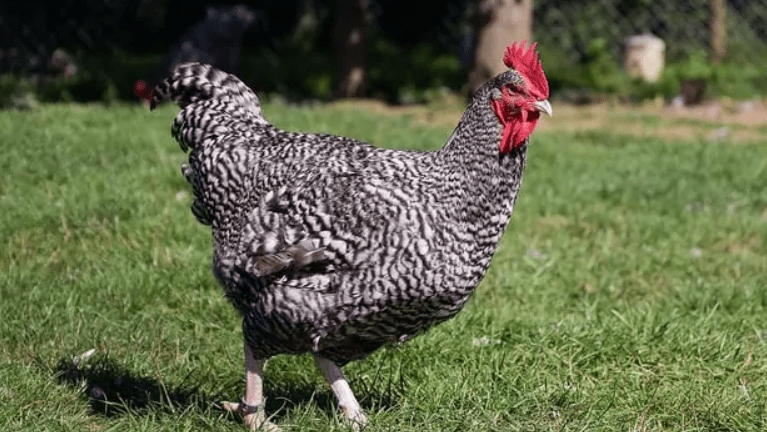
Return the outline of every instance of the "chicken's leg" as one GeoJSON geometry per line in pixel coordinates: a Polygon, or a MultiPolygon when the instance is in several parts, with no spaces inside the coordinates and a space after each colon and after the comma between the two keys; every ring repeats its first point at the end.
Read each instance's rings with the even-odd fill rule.
{"type": "Polygon", "coordinates": [[[367,420],[359,404],[351,390],[340,368],[334,363],[327,359],[315,356],[315,362],[322,371],[326,380],[331,387],[338,401],[339,407],[347,421],[356,432],[366,425],[367,420]]]}
{"type": "Polygon", "coordinates": [[[245,343],[246,384],[245,396],[240,403],[224,402],[223,406],[225,410],[238,412],[243,415],[245,424],[253,431],[259,430],[264,431],[279,431],[278,427],[266,419],[264,407],[263,386],[263,371],[266,360],[262,359],[255,359],[251,351],[246,342],[245,343]]]}

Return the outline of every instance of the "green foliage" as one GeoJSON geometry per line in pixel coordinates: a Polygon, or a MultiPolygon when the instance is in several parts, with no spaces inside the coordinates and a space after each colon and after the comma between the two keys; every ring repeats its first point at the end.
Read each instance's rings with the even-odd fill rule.
{"type": "Polygon", "coordinates": [[[538,49],[542,63],[546,73],[552,95],[556,95],[566,89],[583,88],[587,87],[586,78],[586,73],[583,66],[579,64],[573,64],[567,53],[553,46],[545,45],[539,45],[538,49]]]}
{"type": "Polygon", "coordinates": [[[81,62],[91,85],[96,88],[92,90],[95,95],[99,95],[101,101],[112,102],[119,100],[125,100],[136,101],[136,96],[133,91],[135,82],[139,80],[150,81],[161,77],[164,60],[164,56],[160,54],[147,54],[137,55],[126,51],[114,50],[108,52],[93,54],[86,56],[81,56],[81,62]]]}
{"type": "Polygon", "coordinates": [[[711,97],[728,97],[736,99],[752,99],[761,95],[767,94],[767,80],[763,79],[767,71],[767,66],[760,67],[755,64],[734,63],[727,61],[720,64],[711,64],[706,53],[702,51],[697,51],[684,61],[669,65],[665,69],[659,86],[663,95],[667,97],[677,94],[680,83],[689,79],[704,79],[709,86],[711,97]],[[675,90],[673,94],[668,94],[668,90],[675,90]]]}
{"type": "Polygon", "coordinates": [[[578,90],[582,93],[594,93],[602,95],[608,94],[624,96],[628,94],[631,84],[629,77],[625,74],[609,49],[607,40],[603,38],[595,38],[589,43],[587,55],[579,62],[574,64],[567,52],[548,46],[539,46],[540,56],[550,84],[551,93],[556,96],[569,93],[573,90],[578,90]]]}
{"type": "Polygon", "coordinates": [[[466,80],[466,73],[461,67],[457,55],[440,54],[434,51],[433,47],[426,45],[419,45],[407,50],[394,44],[382,38],[376,38],[371,49],[370,84],[374,96],[381,97],[392,102],[402,103],[427,102],[434,94],[434,90],[444,88],[456,91],[460,90],[466,80]]]}
{"type": "Polygon", "coordinates": [[[113,79],[105,74],[87,71],[72,78],[54,78],[44,77],[38,80],[37,92],[41,100],[47,102],[82,102],[97,101],[105,103],[110,103],[115,101],[116,94],[113,79]]]}
{"type": "MultiPolygon", "coordinates": [[[[388,349],[346,367],[347,377],[369,415],[369,431],[660,430],[759,432],[765,430],[767,396],[767,238],[764,228],[767,211],[767,147],[761,144],[713,145],[703,142],[668,142],[595,132],[568,135],[536,132],[514,217],[485,279],[461,315],[398,349],[388,349]]],[[[243,366],[239,319],[210,275],[211,235],[189,213],[189,188],[177,169],[186,158],[168,135],[175,108],[163,108],[151,113],[136,106],[59,106],[45,106],[34,112],[0,112],[0,129],[7,131],[0,160],[0,374],[0,430],[27,432],[47,430],[194,431],[244,431],[238,419],[216,409],[216,403],[241,397],[243,366]],[[92,360],[72,367],[72,357],[95,347],[92,360]]],[[[266,370],[267,409],[285,431],[344,431],[332,394],[309,358],[283,356],[271,360],[266,370]]],[[[440,148],[451,129],[418,127],[406,118],[382,116],[360,110],[319,107],[298,109],[268,104],[264,112],[282,128],[356,136],[391,148],[432,149],[440,148]]]]}
{"type": "Polygon", "coordinates": [[[584,62],[587,73],[587,83],[590,88],[600,92],[613,93],[623,93],[627,90],[628,82],[626,75],[622,71],[618,62],[610,53],[608,49],[608,41],[603,38],[594,38],[588,46],[588,52],[584,62]]]}
{"type": "Polygon", "coordinates": [[[702,79],[708,81],[712,79],[714,72],[714,70],[709,61],[707,53],[699,50],[690,54],[687,60],[676,64],[672,69],[676,77],[680,79],[702,79]]]}
{"type": "Polygon", "coordinates": [[[37,106],[37,99],[34,92],[34,85],[28,80],[11,75],[0,75],[0,109],[30,109],[37,106]]]}
{"type": "Polygon", "coordinates": [[[705,80],[710,88],[709,97],[728,97],[736,99],[751,99],[767,94],[767,65],[747,64],[726,61],[720,64],[711,64],[705,51],[695,51],[685,60],[666,65],[658,82],[651,83],[638,79],[630,79],[620,65],[619,61],[612,56],[605,38],[596,38],[589,45],[588,54],[580,64],[572,65],[566,53],[544,46],[540,48],[542,60],[554,94],[562,92],[567,93],[568,89],[582,89],[599,94],[607,94],[630,100],[651,99],[661,97],[669,100],[679,95],[681,83],[686,80],[699,79],[705,80]]]}
{"type": "MultiPolygon", "coordinates": [[[[429,46],[423,45],[407,50],[397,46],[382,38],[373,38],[369,62],[369,94],[396,103],[427,102],[443,89],[458,91],[464,83],[466,74],[461,68],[457,56],[437,53],[429,46]]],[[[243,57],[242,78],[258,90],[270,93],[277,93],[289,99],[317,99],[326,100],[331,97],[335,80],[331,55],[325,50],[317,50],[304,37],[280,42],[275,49],[254,50],[243,57]]]]}
{"type": "Polygon", "coordinates": [[[755,64],[738,64],[729,62],[725,62],[719,65],[714,65],[712,73],[712,81],[714,89],[718,95],[731,97],[737,99],[752,99],[758,96],[767,94],[767,64],[764,64],[760,67],[755,64]]]}
{"type": "MultiPolygon", "coordinates": [[[[729,62],[710,66],[705,52],[697,51],[684,61],[667,64],[659,81],[653,84],[630,79],[610,50],[606,38],[596,38],[589,43],[588,53],[580,63],[573,63],[568,53],[550,46],[538,46],[554,97],[561,97],[574,90],[582,94],[610,95],[627,100],[637,100],[660,97],[671,99],[679,94],[680,83],[687,79],[704,79],[709,83],[710,95],[716,97],[723,96],[739,99],[750,99],[767,94],[767,66],[729,62]]],[[[0,83],[0,107],[30,108],[36,106],[35,101],[52,102],[81,102],[96,101],[111,103],[121,100],[136,100],[132,87],[138,79],[150,81],[161,78],[163,57],[157,54],[141,55],[115,51],[110,53],[92,54],[79,60],[80,73],[73,78],[55,78],[40,76],[27,79],[5,76],[0,83]]],[[[468,72],[461,67],[457,55],[437,52],[431,45],[420,45],[407,49],[396,45],[381,37],[373,37],[369,65],[369,95],[395,103],[420,103],[438,99],[447,92],[461,92],[468,72]]],[[[328,50],[317,50],[315,46],[318,42],[301,33],[296,37],[274,42],[275,46],[248,50],[243,53],[240,78],[263,94],[278,94],[287,99],[314,99],[327,100],[331,97],[335,83],[333,59],[328,50]]]]}
{"type": "Polygon", "coordinates": [[[283,97],[293,99],[317,99],[326,100],[330,98],[333,88],[333,79],[332,64],[327,53],[315,50],[303,39],[288,39],[281,41],[277,41],[274,48],[264,48],[246,52],[243,56],[240,75],[243,80],[257,90],[266,93],[278,93],[283,97]]]}
{"type": "Polygon", "coordinates": [[[7,106],[11,94],[22,95],[31,100],[39,100],[43,102],[91,102],[95,101],[107,104],[115,103],[119,100],[136,100],[133,90],[134,83],[138,80],[147,80],[156,75],[161,68],[162,56],[152,55],[135,55],[117,51],[107,53],[92,53],[75,56],[78,73],[71,77],[56,77],[40,74],[27,78],[21,78],[13,76],[4,76],[0,84],[0,107],[7,106]]]}

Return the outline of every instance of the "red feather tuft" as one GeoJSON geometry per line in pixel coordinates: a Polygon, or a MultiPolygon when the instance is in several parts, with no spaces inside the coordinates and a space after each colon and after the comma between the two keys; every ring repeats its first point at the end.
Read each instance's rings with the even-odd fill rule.
{"type": "Polygon", "coordinates": [[[134,92],[138,97],[146,99],[150,101],[153,95],[153,90],[148,88],[147,84],[143,81],[137,81],[134,86],[134,92]]]}
{"type": "Polygon", "coordinates": [[[525,49],[526,41],[524,41],[520,44],[514,43],[506,49],[503,61],[506,66],[514,69],[524,77],[531,95],[541,100],[549,98],[549,91],[548,82],[544,73],[542,67],[538,54],[535,49],[538,44],[534,43],[527,49],[525,49]]]}

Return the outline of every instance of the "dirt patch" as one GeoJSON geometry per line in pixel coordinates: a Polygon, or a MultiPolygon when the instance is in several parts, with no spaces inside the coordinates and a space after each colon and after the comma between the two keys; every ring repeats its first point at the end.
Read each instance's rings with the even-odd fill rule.
{"type": "Polygon", "coordinates": [[[749,236],[751,237],[730,239],[721,242],[715,245],[715,250],[737,255],[749,253],[758,253],[762,247],[762,240],[760,236],[756,235],[749,236]]]}
{"type": "MultiPolygon", "coordinates": [[[[612,104],[607,102],[589,105],[575,105],[557,102],[552,103],[554,116],[542,119],[538,127],[538,131],[572,133],[590,131],[605,132],[635,137],[654,138],[677,141],[705,141],[730,143],[767,142],[767,101],[756,101],[742,102],[724,100],[691,107],[674,107],[651,103],[639,106],[612,104]]],[[[344,109],[361,109],[381,115],[403,115],[411,117],[417,123],[434,126],[454,126],[459,121],[465,107],[463,99],[456,96],[448,96],[444,100],[427,105],[393,106],[374,100],[360,100],[336,102],[332,105],[344,109]]]]}

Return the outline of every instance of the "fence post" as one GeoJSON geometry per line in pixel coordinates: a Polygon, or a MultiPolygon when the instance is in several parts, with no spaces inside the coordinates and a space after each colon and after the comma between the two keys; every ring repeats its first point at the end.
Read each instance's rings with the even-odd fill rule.
{"type": "Polygon", "coordinates": [[[709,0],[710,16],[710,42],[711,58],[712,62],[717,63],[723,61],[727,53],[726,15],[726,0],[709,0]]]}

